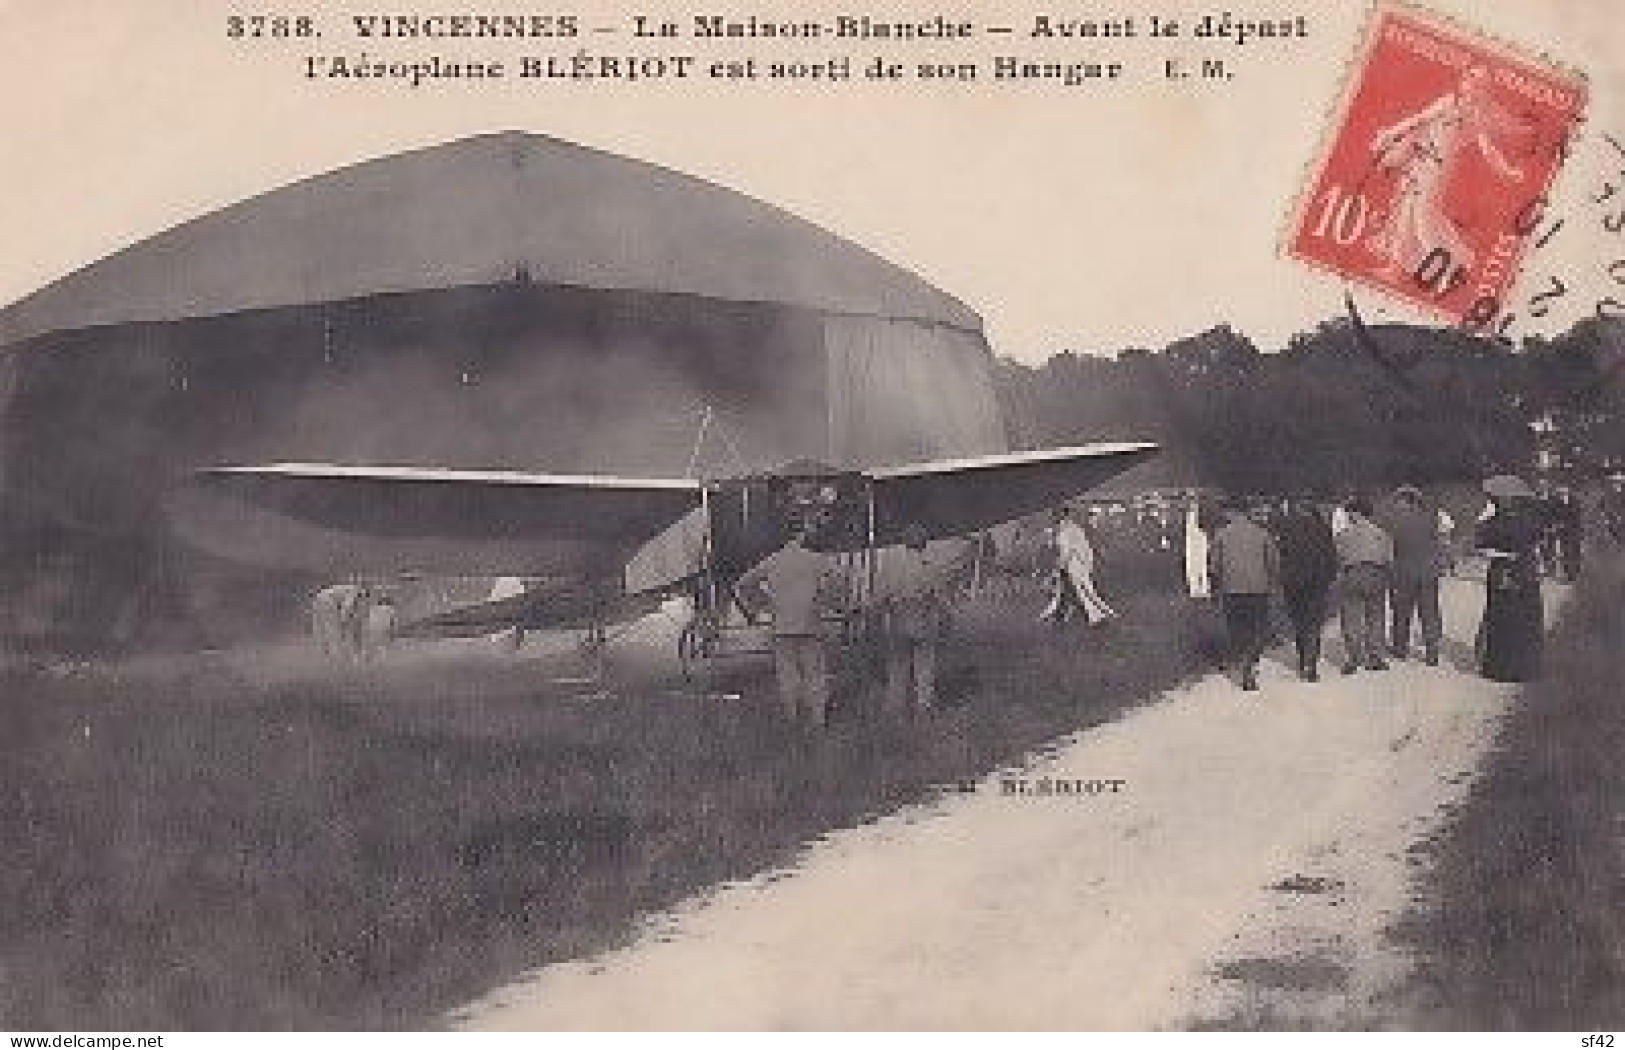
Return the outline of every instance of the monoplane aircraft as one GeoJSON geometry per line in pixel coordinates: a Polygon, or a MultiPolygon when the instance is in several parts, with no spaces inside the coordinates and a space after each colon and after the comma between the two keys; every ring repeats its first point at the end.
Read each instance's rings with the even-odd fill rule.
{"type": "Polygon", "coordinates": [[[200,469],[174,497],[172,519],[182,538],[219,556],[321,574],[524,576],[546,581],[517,595],[443,611],[402,625],[403,635],[488,635],[507,630],[582,629],[601,640],[604,627],[651,611],[674,594],[692,597],[700,617],[722,616],[733,602],[733,584],[805,527],[810,547],[863,560],[872,585],[875,552],[899,545],[910,526],[934,541],[967,536],[1065,502],[1155,453],[1153,443],[1117,443],[1004,454],[847,471],[801,460],[764,474],[716,480],[561,475],[429,468],[286,463],[200,469]]]}

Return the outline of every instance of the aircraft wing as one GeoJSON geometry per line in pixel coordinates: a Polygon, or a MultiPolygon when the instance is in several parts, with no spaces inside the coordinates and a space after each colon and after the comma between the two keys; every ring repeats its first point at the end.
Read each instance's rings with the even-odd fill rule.
{"type": "Polygon", "coordinates": [[[923,463],[867,471],[872,480],[878,546],[902,543],[904,528],[917,523],[931,540],[966,535],[1061,504],[1156,454],[1159,448],[1156,444],[1139,442],[1093,445],[923,463]]]}
{"type": "Polygon", "coordinates": [[[588,575],[618,570],[629,553],[701,504],[700,483],[682,479],[641,479],[404,467],[362,467],[292,463],[261,466],[227,466],[200,470],[168,501],[171,521],[182,538],[211,553],[263,565],[326,572],[398,573],[409,572],[449,575],[588,575]]]}
{"type": "Polygon", "coordinates": [[[396,633],[405,638],[476,637],[490,635],[516,627],[531,630],[581,629],[623,622],[659,610],[664,595],[655,592],[633,595],[622,594],[613,583],[581,579],[553,580],[517,595],[454,608],[402,623],[396,633]]]}

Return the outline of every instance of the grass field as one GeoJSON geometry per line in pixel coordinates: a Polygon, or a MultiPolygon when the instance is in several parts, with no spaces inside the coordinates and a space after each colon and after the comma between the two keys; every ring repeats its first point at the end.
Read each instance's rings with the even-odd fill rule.
{"type": "Polygon", "coordinates": [[[1201,626],[1169,588],[1137,586],[1172,576],[1164,565],[1120,599],[1125,618],[1105,631],[1041,629],[1031,621],[1040,598],[1029,585],[969,604],[945,658],[945,710],[915,723],[849,717],[821,736],[791,731],[773,715],[768,670],[758,661],[728,671],[732,701],[694,696],[657,677],[598,698],[548,684],[533,661],[478,659],[392,668],[371,675],[289,674],[245,678],[232,660],[202,658],[142,669],[102,667],[63,677],[13,671],[0,681],[0,767],[6,811],[0,821],[0,1027],[118,1029],[415,1027],[522,970],[625,941],[639,917],[720,880],[744,876],[789,859],[800,843],[992,769],[1063,733],[1106,720],[1188,676],[1199,662],[1201,626]]]}
{"type": "Polygon", "coordinates": [[[1616,1031],[1625,1024],[1625,663],[1625,560],[1614,550],[1596,561],[1558,624],[1548,649],[1545,679],[1527,687],[1503,732],[1499,749],[1456,826],[1435,846],[1437,865],[1428,897],[1402,931],[1422,959],[1420,1023],[1448,1029],[1616,1031]]]}

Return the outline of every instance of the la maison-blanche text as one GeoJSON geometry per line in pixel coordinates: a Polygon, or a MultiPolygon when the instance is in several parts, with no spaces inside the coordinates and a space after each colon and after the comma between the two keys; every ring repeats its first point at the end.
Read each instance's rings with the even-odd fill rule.
{"type": "Polygon", "coordinates": [[[1179,38],[1212,39],[1243,45],[1266,40],[1306,39],[1310,33],[1307,15],[1260,19],[1246,18],[1225,10],[1187,18],[1134,13],[1082,18],[1040,13],[1017,20],[988,20],[941,14],[903,20],[859,13],[812,19],[702,13],[680,19],[633,13],[610,21],[578,13],[528,14],[437,13],[433,14],[363,13],[334,20],[310,14],[228,14],[225,19],[226,37],[236,40],[309,40],[326,38],[335,27],[357,41],[550,40],[571,40],[594,34],[623,34],[635,38],[823,40],[828,39],[907,41],[968,39],[981,35],[1019,35],[1034,39],[1084,39],[1123,40],[1179,38]]]}

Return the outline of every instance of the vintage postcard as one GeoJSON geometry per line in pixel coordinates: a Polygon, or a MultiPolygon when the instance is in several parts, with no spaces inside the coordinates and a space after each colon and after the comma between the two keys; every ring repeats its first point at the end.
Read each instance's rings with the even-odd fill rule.
{"type": "Polygon", "coordinates": [[[1165,0],[1161,3],[771,0],[379,5],[365,0],[0,0],[0,106],[6,133],[0,232],[0,1028],[69,1045],[103,1032],[141,1040],[205,1031],[865,1031],[1564,1030],[1607,1047],[1625,1017],[1620,676],[1625,570],[1625,36],[1615,0],[1165,0]]]}

